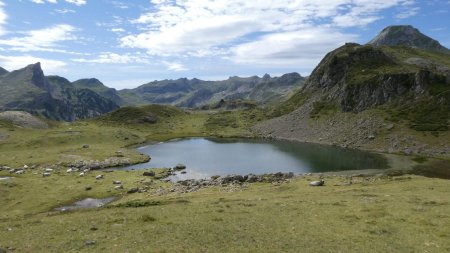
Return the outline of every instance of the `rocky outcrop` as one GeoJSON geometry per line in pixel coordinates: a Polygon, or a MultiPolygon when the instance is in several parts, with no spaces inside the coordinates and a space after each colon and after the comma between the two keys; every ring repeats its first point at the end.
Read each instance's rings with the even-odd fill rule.
{"type": "Polygon", "coordinates": [[[441,45],[439,42],[423,34],[417,29],[409,25],[401,25],[397,26],[389,26],[382,30],[380,34],[378,35],[368,43],[377,47],[382,46],[404,46],[423,49],[426,50],[450,54],[450,50],[441,45]]]}
{"type": "Polygon", "coordinates": [[[346,148],[359,148],[386,152],[450,157],[450,149],[445,143],[450,140],[449,126],[450,114],[450,75],[447,55],[435,52],[425,52],[419,48],[396,47],[348,43],[343,46],[327,54],[314,70],[300,91],[283,104],[278,111],[283,112],[282,116],[260,123],[252,129],[259,136],[336,145],[346,148]],[[431,136],[416,131],[433,132],[431,136]]]}
{"type": "Polygon", "coordinates": [[[382,50],[369,45],[363,46],[353,43],[349,43],[326,55],[325,57],[312,73],[305,86],[302,92],[308,92],[316,95],[320,92],[320,99],[332,102],[338,105],[342,111],[359,112],[369,108],[381,105],[399,98],[406,98],[408,94],[415,98],[428,95],[427,89],[431,84],[443,82],[450,84],[445,75],[439,74],[426,69],[418,70],[401,70],[402,64],[397,61],[382,50]]]}

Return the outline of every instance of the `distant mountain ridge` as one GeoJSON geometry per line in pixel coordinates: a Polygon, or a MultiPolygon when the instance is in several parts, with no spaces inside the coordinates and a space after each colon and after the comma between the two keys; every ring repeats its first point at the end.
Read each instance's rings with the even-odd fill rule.
{"type": "Polygon", "coordinates": [[[0,107],[0,111],[18,110],[25,111],[51,119],[57,120],[72,121],[79,119],[91,118],[108,112],[120,107],[112,101],[103,97],[89,89],[78,89],[71,84],[67,79],[56,76],[52,76],[46,77],[42,71],[40,63],[35,63],[21,69],[10,72],[4,72],[0,77],[0,107]]]}
{"type": "Polygon", "coordinates": [[[221,81],[205,81],[198,79],[191,79],[183,78],[175,80],[166,80],[150,82],[134,89],[118,90],[106,86],[96,78],[82,79],[72,82],[63,77],[57,76],[45,76],[40,63],[28,65],[24,68],[10,72],[0,67],[0,111],[18,110],[25,111],[51,119],[58,120],[71,121],[95,117],[127,105],[166,104],[191,108],[215,104],[222,100],[251,100],[261,104],[279,102],[286,99],[295,87],[300,87],[305,78],[296,73],[286,74],[280,77],[271,77],[267,74],[262,78],[255,76],[246,78],[236,77],[231,77],[227,80],[221,81]]]}
{"type": "Polygon", "coordinates": [[[267,74],[262,77],[254,76],[245,78],[239,77],[230,77],[229,79],[220,81],[204,81],[196,78],[192,79],[182,78],[175,80],[170,80],[154,81],[140,86],[134,89],[127,89],[118,91],[119,96],[123,99],[124,103],[130,105],[154,103],[159,104],[167,104],[191,108],[216,103],[223,99],[225,100],[244,99],[253,100],[261,104],[275,102],[279,102],[287,98],[290,93],[294,88],[300,87],[306,79],[297,73],[290,73],[277,77],[271,77],[267,74]]]}

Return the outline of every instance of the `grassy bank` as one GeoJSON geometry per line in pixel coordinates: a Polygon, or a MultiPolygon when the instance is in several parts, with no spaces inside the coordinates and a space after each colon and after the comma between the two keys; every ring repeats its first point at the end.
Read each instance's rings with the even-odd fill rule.
{"type": "Polygon", "coordinates": [[[445,252],[450,250],[450,189],[447,181],[416,176],[386,177],[354,177],[349,185],[348,178],[336,177],[325,177],[326,186],[318,188],[307,186],[312,177],[298,178],[291,182],[278,185],[264,183],[241,186],[214,187],[187,194],[175,193],[159,196],[158,189],[169,185],[155,181],[149,184],[150,178],[141,176],[141,172],[124,172],[116,171],[105,175],[105,180],[95,180],[94,175],[81,179],[76,176],[58,175],[43,179],[38,175],[28,174],[6,181],[0,181],[1,214],[0,247],[12,247],[18,252],[328,252],[445,252]],[[117,195],[120,199],[104,208],[61,213],[51,211],[55,207],[86,197],[101,197],[117,195]],[[142,186],[145,181],[149,185],[147,193],[125,194],[128,188],[142,186]],[[112,180],[122,180],[126,189],[118,191],[113,190],[112,180]],[[91,186],[92,190],[86,191],[85,186],[91,186]]]}
{"type": "Polygon", "coordinates": [[[50,129],[28,129],[16,127],[10,124],[0,124],[0,165],[7,165],[13,167],[28,165],[49,165],[61,162],[66,163],[81,160],[97,160],[102,161],[108,158],[115,157],[117,151],[121,151],[125,157],[129,159],[131,163],[139,162],[144,158],[134,150],[127,147],[141,143],[166,140],[176,138],[198,136],[251,136],[249,129],[255,122],[263,117],[259,109],[229,112],[183,112],[178,109],[164,110],[162,114],[156,116],[156,122],[135,122],[134,119],[153,112],[155,108],[147,107],[142,110],[130,110],[126,108],[112,114],[97,119],[72,123],[54,123],[50,129]],[[89,148],[83,148],[86,144],[89,148]]]}

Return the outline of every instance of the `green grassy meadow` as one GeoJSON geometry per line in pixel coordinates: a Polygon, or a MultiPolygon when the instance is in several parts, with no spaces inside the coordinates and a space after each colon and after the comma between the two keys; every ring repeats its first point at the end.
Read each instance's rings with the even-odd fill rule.
{"type": "MultiPolygon", "coordinates": [[[[156,169],[156,177],[142,176],[143,171],[119,171],[107,172],[93,171],[82,178],[76,173],[67,173],[66,168],[57,165],[76,160],[103,160],[112,157],[119,151],[133,163],[145,159],[131,147],[143,143],[192,136],[251,136],[250,126],[266,117],[260,109],[228,112],[187,112],[170,109],[161,114],[154,108],[148,107],[141,110],[154,112],[158,119],[155,124],[126,122],[139,116],[140,111],[125,111],[118,119],[111,115],[92,120],[69,123],[53,123],[49,129],[24,129],[5,123],[0,124],[0,136],[8,136],[0,142],[0,164],[17,168],[25,164],[37,166],[21,175],[11,174],[7,171],[0,171],[0,177],[13,177],[6,180],[0,180],[0,248],[10,252],[450,252],[450,184],[448,180],[406,175],[399,176],[379,175],[349,177],[325,175],[326,186],[310,188],[309,181],[318,179],[318,175],[302,176],[285,183],[261,183],[207,187],[191,193],[170,190],[174,185],[157,179],[164,170],[156,169]],[[103,198],[113,196],[118,199],[103,208],[58,212],[55,208],[86,198],[103,198]],[[42,177],[43,169],[52,164],[55,169],[50,177],[42,177]],[[132,188],[146,189],[144,193],[126,193],[132,188]],[[122,181],[123,189],[114,189],[114,180],[122,181]],[[95,180],[97,174],[104,174],[105,179],[95,180]]],[[[433,161],[417,157],[415,163],[426,169],[433,161]]]]}
{"type": "Polygon", "coordinates": [[[161,187],[170,187],[170,183],[161,183],[154,179],[147,193],[126,194],[127,188],[141,185],[150,179],[141,175],[141,171],[126,172],[115,171],[105,175],[105,179],[98,181],[92,175],[80,179],[75,175],[62,174],[43,179],[40,175],[26,174],[10,180],[0,182],[1,201],[0,214],[0,246],[13,248],[18,252],[327,252],[446,252],[450,250],[450,189],[448,181],[417,176],[383,177],[354,177],[350,186],[346,177],[326,177],[326,187],[309,187],[308,182],[316,177],[300,177],[289,183],[277,184],[262,183],[233,187],[229,186],[208,188],[192,193],[171,193],[159,196],[156,191],[161,187]],[[102,208],[65,212],[51,211],[55,207],[87,197],[102,197],[115,195],[119,199],[102,208]],[[124,190],[113,190],[112,180],[123,180],[124,190]],[[86,191],[85,186],[91,186],[92,190],[86,191]]]}

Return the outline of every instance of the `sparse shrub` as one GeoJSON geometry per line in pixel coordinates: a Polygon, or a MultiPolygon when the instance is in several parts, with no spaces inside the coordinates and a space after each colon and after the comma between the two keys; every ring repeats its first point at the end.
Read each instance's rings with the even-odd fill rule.
{"type": "Polygon", "coordinates": [[[318,118],[322,115],[326,115],[337,110],[337,108],[335,104],[331,102],[327,101],[317,101],[313,103],[313,108],[311,112],[310,113],[310,117],[313,118],[318,118]]]}
{"type": "Polygon", "coordinates": [[[152,222],[156,221],[156,218],[155,218],[151,216],[146,214],[146,215],[141,216],[141,220],[144,222],[152,222]]]}
{"type": "Polygon", "coordinates": [[[425,157],[419,156],[418,157],[414,157],[412,160],[418,163],[423,163],[429,160],[425,157]]]}

